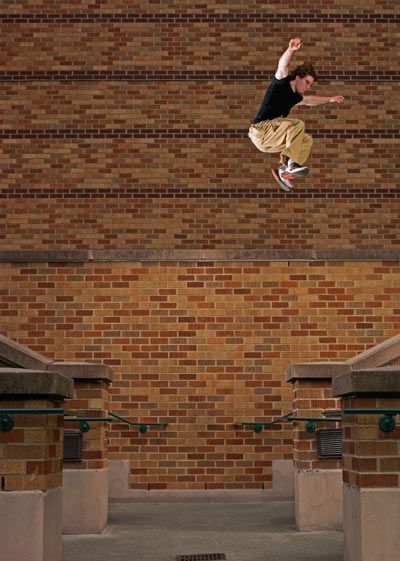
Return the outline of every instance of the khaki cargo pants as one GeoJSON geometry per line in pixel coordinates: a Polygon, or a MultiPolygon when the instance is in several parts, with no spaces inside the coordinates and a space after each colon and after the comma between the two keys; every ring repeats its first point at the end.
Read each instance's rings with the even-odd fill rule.
{"type": "Polygon", "coordinates": [[[311,136],[305,133],[305,126],[303,120],[281,117],[271,120],[267,120],[251,125],[249,131],[248,136],[254,144],[260,151],[268,153],[280,153],[280,161],[284,165],[290,157],[298,164],[303,165],[309,157],[313,141],[311,136]]]}

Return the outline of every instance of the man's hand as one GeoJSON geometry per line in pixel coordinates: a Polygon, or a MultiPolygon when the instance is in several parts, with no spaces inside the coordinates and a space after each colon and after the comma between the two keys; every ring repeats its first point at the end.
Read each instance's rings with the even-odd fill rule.
{"type": "Polygon", "coordinates": [[[289,49],[296,51],[300,49],[302,45],[302,40],[299,38],[294,38],[290,40],[289,45],[289,49]]]}
{"type": "Polygon", "coordinates": [[[330,98],[329,102],[331,103],[335,103],[340,104],[344,103],[345,99],[343,96],[335,96],[331,98],[330,98]]]}

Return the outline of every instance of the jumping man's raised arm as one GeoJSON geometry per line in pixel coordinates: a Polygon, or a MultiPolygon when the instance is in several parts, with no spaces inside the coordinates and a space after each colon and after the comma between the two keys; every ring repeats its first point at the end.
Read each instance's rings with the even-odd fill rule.
{"type": "Polygon", "coordinates": [[[331,96],[333,97],[325,96],[315,96],[311,95],[309,96],[304,96],[302,101],[296,105],[317,106],[328,103],[335,103],[340,104],[344,102],[345,98],[342,96],[331,96]]]}
{"type": "Polygon", "coordinates": [[[276,71],[275,76],[278,80],[282,79],[288,76],[289,71],[287,70],[294,52],[300,49],[302,45],[302,40],[299,38],[294,38],[290,40],[289,45],[286,51],[282,55],[279,60],[278,67],[276,71]]]}

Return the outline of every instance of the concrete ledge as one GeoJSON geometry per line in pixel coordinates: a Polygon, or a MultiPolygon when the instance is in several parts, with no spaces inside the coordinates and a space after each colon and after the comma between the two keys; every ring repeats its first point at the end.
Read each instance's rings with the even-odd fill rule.
{"type": "Polygon", "coordinates": [[[61,398],[69,398],[73,397],[74,389],[73,380],[54,372],[43,371],[12,368],[0,368],[0,396],[6,397],[15,396],[45,396],[61,398]]]}
{"type": "Polygon", "coordinates": [[[351,371],[351,368],[347,362],[316,362],[312,363],[304,363],[292,364],[286,371],[285,378],[287,382],[293,382],[298,379],[310,378],[315,379],[330,379],[341,374],[346,373],[351,371]]]}
{"type": "Polygon", "coordinates": [[[400,261],[400,249],[393,249],[327,248],[329,249],[284,249],[280,250],[260,249],[249,250],[241,249],[208,250],[166,249],[110,250],[0,250],[0,262],[19,263],[17,262],[31,263],[40,262],[44,263],[55,262],[71,263],[76,262],[109,262],[166,261],[300,261],[311,262],[320,261],[340,261],[344,262],[363,261],[400,261]]]}
{"type": "Polygon", "coordinates": [[[130,469],[130,460],[108,460],[108,475],[109,497],[111,500],[118,499],[124,499],[133,498],[135,495],[135,491],[129,487],[130,469]]]}
{"type": "Polygon", "coordinates": [[[49,366],[51,370],[70,378],[77,380],[87,379],[91,380],[95,379],[100,380],[104,380],[112,382],[113,378],[113,372],[112,368],[104,364],[88,363],[60,362],[54,362],[49,366]]]}
{"type": "Polygon", "coordinates": [[[272,480],[273,490],[276,495],[283,498],[294,498],[295,494],[295,472],[293,462],[292,460],[276,460],[272,462],[272,480]]]}
{"type": "Polygon", "coordinates": [[[108,460],[109,470],[109,498],[111,502],[159,502],[163,503],[174,502],[261,502],[273,499],[290,499],[294,497],[294,469],[292,460],[281,460],[273,462],[273,489],[219,490],[179,490],[175,491],[167,490],[134,490],[129,487],[130,465],[129,460],[108,460]]]}
{"type": "Polygon", "coordinates": [[[108,512],[108,469],[102,469],[98,470],[94,469],[65,469],[63,472],[63,530],[64,534],[99,534],[103,532],[107,524],[108,512]]]}
{"type": "Polygon", "coordinates": [[[348,360],[347,362],[351,365],[352,370],[357,370],[366,369],[385,366],[394,361],[400,358],[400,335],[397,335],[380,343],[348,360]]]}
{"type": "Polygon", "coordinates": [[[345,561],[398,561],[400,557],[400,489],[396,488],[386,489],[361,489],[345,484],[343,489],[344,505],[344,523],[345,561]]]}
{"type": "Polygon", "coordinates": [[[206,490],[132,490],[132,497],[116,499],[110,499],[110,503],[253,503],[259,503],[272,501],[289,502],[293,502],[291,498],[281,496],[270,489],[236,489],[206,490]]]}
{"type": "Polygon", "coordinates": [[[0,492],[0,511],[3,515],[0,527],[0,560],[5,561],[62,561],[62,489],[58,488],[44,492],[38,491],[0,492]]]}
{"type": "Polygon", "coordinates": [[[100,363],[79,363],[63,361],[54,361],[7,337],[0,334],[0,361],[16,368],[20,368],[55,372],[64,376],[75,379],[97,379],[106,380],[111,382],[113,378],[113,371],[111,367],[100,363]]]}
{"type": "Polygon", "coordinates": [[[49,365],[52,361],[41,354],[36,352],[25,346],[1,334],[0,335],[0,362],[3,361],[9,365],[15,367],[26,368],[34,370],[46,370],[48,363],[49,365]]]}
{"type": "Polygon", "coordinates": [[[293,382],[297,379],[310,378],[333,378],[356,370],[359,371],[384,366],[400,358],[400,335],[396,335],[345,361],[339,362],[323,362],[301,363],[291,365],[286,371],[285,377],[287,382],[293,382]]]}
{"type": "Polygon", "coordinates": [[[343,526],[343,507],[342,484],[342,470],[295,470],[295,510],[296,526],[299,531],[306,531],[341,530],[343,526]]]}
{"type": "Polygon", "coordinates": [[[359,370],[338,376],[332,380],[332,388],[333,396],[337,397],[356,394],[387,394],[391,396],[400,395],[400,366],[387,367],[359,370]]]}
{"type": "Polygon", "coordinates": [[[90,260],[91,252],[86,250],[78,250],[74,249],[70,250],[59,250],[61,249],[53,250],[40,249],[34,250],[25,250],[11,249],[9,250],[4,250],[0,251],[0,262],[11,262],[9,263],[20,262],[24,263],[31,262],[39,262],[43,263],[52,262],[85,262],[90,260]]]}

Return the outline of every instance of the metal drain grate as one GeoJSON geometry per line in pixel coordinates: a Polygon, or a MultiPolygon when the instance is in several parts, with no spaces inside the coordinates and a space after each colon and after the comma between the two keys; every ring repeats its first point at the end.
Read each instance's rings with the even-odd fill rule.
{"type": "Polygon", "coordinates": [[[321,459],[335,458],[339,459],[342,458],[342,429],[322,429],[317,431],[317,435],[318,457],[321,459]]]}
{"type": "Polygon", "coordinates": [[[63,460],[66,461],[72,461],[76,462],[78,461],[82,461],[82,432],[72,432],[64,431],[64,437],[63,460]]]}
{"type": "Polygon", "coordinates": [[[226,555],[223,553],[208,553],[206,554],[199,554],[179,555],[177,556],[175,561],[215,561],[226,560],[226,555]]]}

